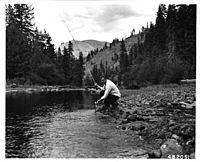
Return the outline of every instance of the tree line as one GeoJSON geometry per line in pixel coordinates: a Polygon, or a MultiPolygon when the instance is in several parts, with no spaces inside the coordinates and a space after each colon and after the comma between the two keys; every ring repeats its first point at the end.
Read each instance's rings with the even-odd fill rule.
{"type": "Polygon", "coordinates": [[[16,4],[14,5],[7,5],[6,8],[6,78],[8,82],[14,82],[18,84],[26,84],[30,85],[34,84],[41,85],[67,85],[82,86],[82,79],[84,74],[83,61],[83,54],[80,52],[79,58],[75,58],[72,53],[73,51],[73,43],[69,41],[68,48],[64,48],[62,52],[60,48],[56,51],[50,35],[45,31],[41,31],[31,22],[34,18],[34,9],[31,5],[23,4],[16,4]]]}
{"type": "MultiPolygon", "coordinates": [[[[138,35],[138,39],[137,43],[132,45],[130,49],[127,49],[125,39],[120,41],[117,39],[113,40],[109,47],[105,43],[104,50],[120,43],[120,49],[119,54],[114,54],[112,61],[120,64],[117,66],[111,67],[107,61],[100,63],[99,67],[96,65],[93,66],[92,73],[96,81],[99,82],[101,76],[105,76],[114,80],[123,86],[130,88],[138,87],[151,84],[174,83],[178,83],[181,79],[188,78],[196,78],[196,5],[169,5],[167,9],[165,5],[161,4],[158,8],[156,20],[155,24],[151,23],[146,27],[142,27],[141,31],[138,35]]],[[[81,51],[78,59],[73,56],[73,46],[72,42],[69,42],[68,47],[61,50],[60,48],[56,51],[50,35],[45,30],[41,31],[31,22],[34,18],[34,8],[30,5],[22,4],[6,5],[6,77],[7,81],[17,82],[17,83],[21,84],[62,85],[69,85],[82,86],[84,73],[84,59],[81,51]]],[[[90,52],[87,58],[89,60],[100,51],[97,49],[90,52]]],[[[86,76],[85,81],[87,84],[87,80],[92,80],[86,76]]]]}
{"type": "MultiPolygon", "coordinates": [[[[118,83],[127,88],[135,88],[147,85],[156,84],[179,83],[181,79],[187,79],[196,78],[196,5],[168,5],[168,9],[165,4],[161,4],[158,8],[156,20],[155,25],[151,22],[146,28],[142,27],[142,31],[138,35],[138,39],[137,43],[132,45],[130,49],[126,49],[125,40],[121,39],[120,44],[119,65],[119,69],[112,69],[116,72],[111,72],[110,76],[107,77],[113,78],[114,75],[117,75],[118,79],[118,83]]],[[[103,76],[104,74],[100,67],[96,70],[97,67],[92,68],[96,71],[100,70],[103,76]]]]}

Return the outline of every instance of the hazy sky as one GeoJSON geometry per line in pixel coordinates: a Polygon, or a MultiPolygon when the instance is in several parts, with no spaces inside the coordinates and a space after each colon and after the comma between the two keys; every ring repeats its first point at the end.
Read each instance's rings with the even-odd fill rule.
{"type": "Polygon", "coordinates": [[[155,22],[156,14],[159,4],[162,3],[169,2],[169,0],[126,0],[120,1],[110,0],[104,1],[100,0],[92,1],[83,1],[74,0],[76,1],[56,0],[46,1],[42,0],[38,1],[24,1],[33,4],[35,14],[35,18],[34,22],[37,27],[41,30],[45,29],[49,33],[52,38],[54,44],[58,47],[62,42],[66,42],[73,39],[72,38],[66,27],[65,23],[67,24],[76,41],[77,40],[82,40],[93,39],[101,41],[106,41],[111,42],[114,38],[119,38],[119,39],[130,36],[131,32],[134,27],[137,34],[139,30],[141,30],[142,26],[146,26],[150,21],[155,22]]]}
{"type": "Polygon", "coordinates": [[[65,22],[76,40],[83,40],[92,39],[111,42],[115,38],[121,38],[126,36],[130,36],[132,29],[135,28],[136,34],[140,30],[142,26],[146,26],[148,22],[152,21],[154,24],[155,18],[159,3],[155,2],[150,4],[146,4],[147,0],[136,1],[131,1],[112,1],[107,2],[103,1],[55,1],[35,3],[34,2],[33,6],[35,10],[35,21],[36,26],[40,29],[45,29],[49,33],[52,38],[53,42],[57,47],[60,43],[65,42],[72,39],[72,38],[66,27],[65,22]]]}

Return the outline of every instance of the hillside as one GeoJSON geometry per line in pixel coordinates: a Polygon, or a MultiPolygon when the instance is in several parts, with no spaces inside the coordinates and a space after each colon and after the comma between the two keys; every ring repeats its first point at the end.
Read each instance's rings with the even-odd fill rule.
{"type": "MultiPolygon", "coordinates": [[[[98,48],[100,49],[104,46],[106,42],[105,41],[89,40],[85,40],[81,41],[76,41],[76,45],[74,41],[70,41],[73,43],[74,54],[77,58],[79,55],[80,50],[82,52],[84,57],[86,57],[88,53],[89,52],[93,50],[98,48]]],[[[68,43],[70,42],[65,42],[67,43],[63,43],[59,46],[61,50],[62,52],[64,48],[64,47],[68,48],[68,43]]]]}
{"type": "MultiPolygon", "coordinates": [[[[109,48],[104,49],[96,54],[97,55],[93,55],[95,56],[87,62],[85,64],[86,69],[88,69],[92,70],[92,69],[95,64],[99,67],[101,61],[105,64],[106,60],[108,64],[108,66],[113,67],[115,67],[119,65],[119,63],[118,61],[116,62],[111,59],[115,57],[114,56],[116,53],[119,57],[120,53],[120,42],[118,42],[118,43],[112,46],[110,47],[112,48],[107,47],[109,48]]],[[[130,49],[133,44],[137,43],[138,39],[138,34],[131,36],[125,39],[126,48],[129,53],[129,51],[130,49]]]]}

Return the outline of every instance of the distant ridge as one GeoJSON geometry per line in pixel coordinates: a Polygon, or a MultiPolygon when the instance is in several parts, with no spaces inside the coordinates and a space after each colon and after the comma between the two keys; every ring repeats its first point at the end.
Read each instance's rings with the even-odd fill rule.
{"type": "MultiPolygon", "coordinates": [[[[74,53],[75,57],[78,57],[79,55],[80,50],[82,52],[84,57],[86,57],[89,52],[98,48],[99,49],[104,48],[102,47],[106,44],[105,43],[109,44],[108,42],[104,41],[90,40],[76,41],[76,45],[75,42],[73,40],[71,41],[73,44],[73,50],[74,48],[73,55],[74,53]]],[[[61,43],[61,45],[59,46],[61,50],[62,52],[64,48],[64,47],[68,48],[68,43],[70,42],[65,42],[67,43],[61,43]]]]}

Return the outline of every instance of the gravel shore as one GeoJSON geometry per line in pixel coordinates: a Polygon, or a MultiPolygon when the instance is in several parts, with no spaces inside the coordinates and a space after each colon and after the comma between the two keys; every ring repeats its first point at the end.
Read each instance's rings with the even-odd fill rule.
{"type": "Polygon", "coordinates": [[[122,90],[122,97],[119,101],[119,105],[117,110],[113,110],[107,113],[114,118],[118,129],[122,129],[125,131],[132,131],[140,137],[143,141],[143,147],[151,145],[153,147],[146,148],[149,153],[149,157],[156,158],[194,158],[195,154],[195,132],[196,110],[196,84],[191,85],[180,85],[162,86],[158,86],[143,88],[139,90],[122,90]],[[152,153],[152,148],[154,149],[152,153]]]}

